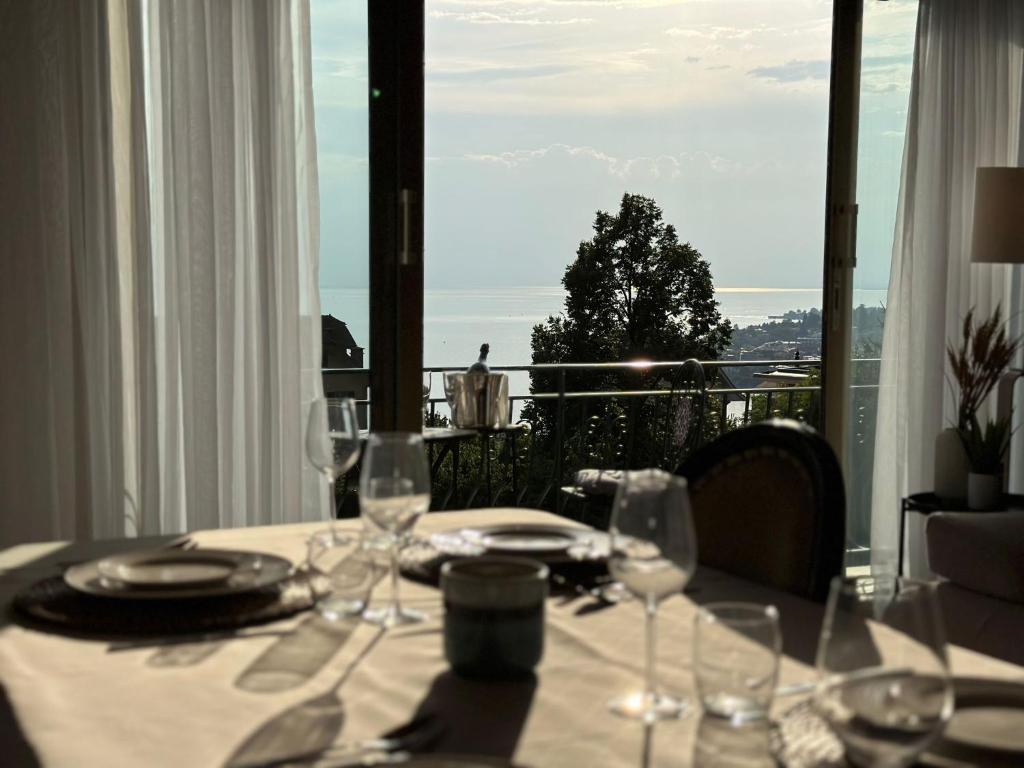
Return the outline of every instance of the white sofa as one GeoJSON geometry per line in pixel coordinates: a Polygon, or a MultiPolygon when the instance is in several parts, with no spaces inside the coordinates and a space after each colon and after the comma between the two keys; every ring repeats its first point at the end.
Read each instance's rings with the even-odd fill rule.
{"type": "Polygon", "coordinates": [[[937,512],[928,516],[926,527],[929,568],[942,579],[938,591],[949,642],[1024,665],[1024,510],[1005,512],[937,512]]]}

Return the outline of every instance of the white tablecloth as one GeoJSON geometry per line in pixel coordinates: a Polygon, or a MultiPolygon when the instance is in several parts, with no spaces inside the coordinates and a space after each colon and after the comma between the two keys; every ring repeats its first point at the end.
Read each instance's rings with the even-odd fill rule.
{"type": "MultiPolygon", "coordinates": [[[[640,687],[643,667],[643,617],[636,601],[599,611],[577,613],[588,601],[552,598],[547,607],[546,648],[535,684],[486,685],[464,682],[448,674],[441,642],[442,604],[434,588],[403,581],[405,602],[432,614],[429,622],[384,632],[364,623],[332,628],[311,614],[241,631],[249,637],[157,647],[125,648],[123,643],[80,640],[26,629],[7,620],[0,632],[0,714],[1,764],[30,749],[40,763],[57,766],[221,766],[256,732],[291,707],[327,692],[345,675],[339,690],[345,713],[340,741],[370,738],[408,721],[418,710],[440,711],[447,726],[441,745],[450,750],[499,754],[529,766],[637,766],[646,747],[643,727],[614,717],[605,709],[608,697],[640,687]],[[15,752],[17,739],[24,739],[22,753],[15,752]]],[[[780,684],[813,679],[812,661],[822,607],[707,570],[697,574],[695,595],[670,598],[661,607],[657,653],[661,681],[666,688],[693,696],[690,645],[695,600],[738,599],[777,603],[784,618],[785,649],[780,684]]],[[[57,563],[139,545],[137,541],[25,545],[0,553],[0,584],[5,602],[20,587],[57,570],[57,563]]],[[[290,525],[196,533],[199,545],[267,550],[300,561],[308,535],[323,525],[290,525]]],[[[682,721],[658,724],[647,746],[651,766],[680,766],[693,764],[700,710],[682,721]]],[[[468,524],[562,521],[546,513],[514,509],[429,514],[419,522],[419,531],[434,531],[468,524]]],[[[959,649],[951,651],[955,673],[1024,679],[1023,669],[959,649]]],[[[387,580],[375,591],[375,600],[388,598],[387,580]]]]}

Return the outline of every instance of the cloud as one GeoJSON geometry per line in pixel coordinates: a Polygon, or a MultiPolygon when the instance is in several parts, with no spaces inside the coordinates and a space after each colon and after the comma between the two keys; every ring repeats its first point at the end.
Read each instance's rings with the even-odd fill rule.
{"type": "Polygon", "coordinates": [[[684,58],[684,62],[689,63],[697,63],[701,61],[701,56],[687,56],[684,58]]]}
{"type": "Polygon", "coordinates": [[[827,60],[792,60],[784,64],[780,65],[758,67],[748,71],[750,75],[780,83],[789,83],[810,80],[817,80],[826,79],[829,75],[831,63],[827,60]]]}
{"type": "Polygon", "coordinates": [[[592,23],[594,19],[577,17],[562,19],[539,18],[534,12],[529,10],[498,13],[487,11],[449,11],[435,10],[430,12],[430,17],[438,19],[447,19],[474,24],[492,24],[538,26],[561,26],[592,23]]]}
{"type": "Polygon", "coordinates": [[[461,159],[472,162],[497,165],[511,170],[530,166],[539,162],[551,163],[585,161],[601,167],[608,175],[623,179],[675,179],[692,174],[707,173],[726,175],[736,175],[753,169],[727,158],[705,152],[688,152],[624,158],[614,156],[590,146],[574,146],[556,143],[545,147],[514,150],[493,154],[465,154],[461,159]]]}
{"type": "Polygon", "coordinates": [[[725,64],[720,65],[714,65],[705,67],[706,70],[711,71],[718,71],[730,69],[732,68],[731,65],[725,64]]]}
{"type": "Polygon", "coordinates": [[[511,66],[480,66],[468,65],[464,67],[436,68],[428,67],[426,75],[428,81],[436,81],[459,82],[472,81],[487,82],[499,80],[534,78],[552,76],[566,73],[578,68],[574,66],[555,64],[541,64],[537,65],[511,66]]]}
{"type": "Polygon", "coordinates": [[[773,32],[774,28],[764,26],[747,28],[717,25],[698,25],[691,27],[671,27],[665,30],[665,34],[673,37],[692,38],[711,40],[740,40],[747,39],[757,34],[773,32]]]}

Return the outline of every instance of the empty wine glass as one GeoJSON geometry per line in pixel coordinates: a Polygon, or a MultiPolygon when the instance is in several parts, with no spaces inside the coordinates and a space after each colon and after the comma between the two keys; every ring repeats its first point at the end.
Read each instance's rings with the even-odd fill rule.
{"type": "Polygon", "coordinates": [[[348,398],[317,398],[311,403],[306,434],[306,450],[309,461],[328,479],[330,504],[330,519],[332,527],[337,517],[336,508],[335,483],[338,477],[342,477],[356,463],[359,454],[360,442],[358,422],[354,399],[348,398]]]}
{"type": "Polygon", "coordinates": [[[427,423],[430,404],[430,399],[432,387],[432,372],[428,371],[425,374],[425,380],[422,387],[423,411],[424,423],[427,423]]]}
{"type": "Polygon", "coordinates": [[[457,391],[456,386],[457,376],[461,375],[461,372],[453,371],[442,373],[443,389],[450,412],[450,422],[451,426],[456,427],[456,403],[457,391]]]}
{"type": "Polygon", "coordinates": [[[390,563],[392,590],[392,602],[385,608],[368,611],[363,616],[369,621],[388,627],[421,621],[426,618],[425,614],[401,607],[399,596],[399,572],[398,555],[401,541],[419,517],[430,508],[430,483],[429,468],[422,437],[415,433],[391,433],[374,433],[369,436],[364,456],[360,481],[360,503],[363,514],[390,536],[390,563]]]}
{"type": "Polygon", "coordinates": [[[890,576],[833,579],[816,658],[820,677],[814,699],[816,709],[842,742],[851,763],[892,768],[908,765],[938,737],[953,712],[953,692],[947,660],[945,637],[933,584],[890,576]]]}
{"type": "Polygon", "coordinates": [[[683,716],[688,703],[677,697],[657,691],[655,664],[656,612],[660,602],[671,595],[680,593],[695,571],[697,552],[686,480],[656,469],[627,472],[616,494],[611,518],[609,570],[614,578],[645,603],[646,625],[646,670],[644,691],[613,699],[608,705],[614,713],[647,722],[683,716]]]}

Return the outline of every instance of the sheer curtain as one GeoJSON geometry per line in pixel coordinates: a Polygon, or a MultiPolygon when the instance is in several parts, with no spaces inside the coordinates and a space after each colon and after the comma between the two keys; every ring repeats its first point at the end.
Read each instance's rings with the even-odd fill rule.
{"type": "Polygon", "coordinates": [[[111,154],[111,94],[106,39],[107,9],[100,0],[18,2],[0,1],[0,356],[0,544],[37,539],[82,537],[123,523],[122,401],[119,296],[111,154]]]}
{"type": "Polygon", "coordinates": [[[140,41],[132,48],[141,53],[146,93],[147,162],[141,166],[148,182],[153,273],[151,305],[154,374],[155,432],[142,437],[159,445],[160,504],[140,509],[141,531],[279,522],[321,518],[317,476],[305,467],[302,422],[309,400],[320,394],[320,328],[318,282],[318,202],[308,3],[297,0],[177,0],[143,5],[138,12],[140,41]]]}
{"type": "Polygon", "coordinates": [[[318,207],[308,8],[306,0],[248,0],[244,2],[111,0],[0,2],[0,74],[5,90],[0,126],[0,283],[2,359],[14,375],[0,376],[0,401],[6,422],[0,455],[0,544],[36,539],[127,535],[322,518],[326,497],[303,455],[304,416],[310,399],[321,394],[318,277],[318,207]]]}
{"type": "MultiPolygon", "coordinates": [[[[975,170],[979,166],[1017,166],[1020,162],[1021,108],[1024,83],[1024,4],[1013,0],[982,0],[970,2],[920,1],[917,37],[883,344],[875,457],[871,559],[875,567],[894,568],[901,496],[932,488],[934,440],[941,429],[955,424],[955,401],[946,380],[945,345],[957,333],[965,313],[972,307],[985,316],[1000,303],[1005,311],[1020,311],[1020,276],[1007,265],[971,265],[970,256],[975,170]]],[[[924,573],[926,562],[920,530],[911,525],[906,557],[912,573],[924,573]]]]}

